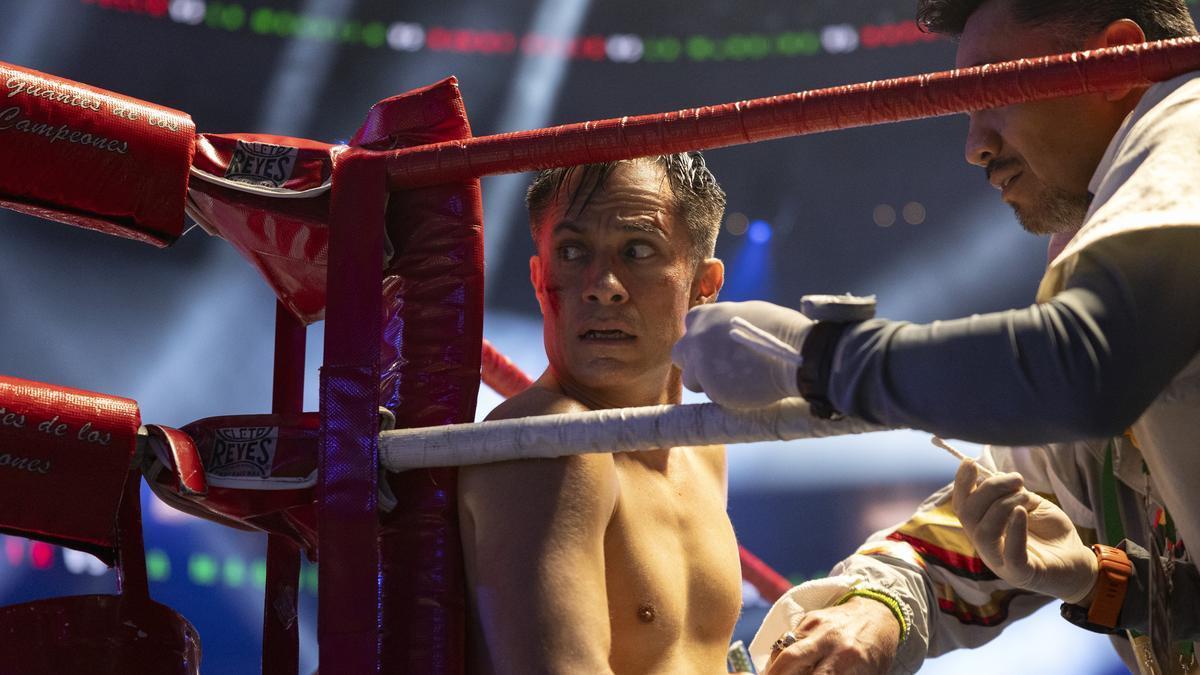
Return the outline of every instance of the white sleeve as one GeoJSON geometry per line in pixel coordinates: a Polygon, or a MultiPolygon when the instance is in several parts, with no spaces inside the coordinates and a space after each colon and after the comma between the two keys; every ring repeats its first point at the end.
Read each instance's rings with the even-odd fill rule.
{"type": "MultiPolygon", "coordinates": [[[[770,656],[772,644],[786,631],[793,628],[805,613],[827,607],[858,583],[881,587],[899,597],[910,609],[914,624],[892,663],[891,675],[905,675],[918,671],[925,659],[957,649],[979,646],[999,635],[1009,624],[1030,614],[1053,598],[1021,591],[996,578],[976,556],[949,505],[950,484],[926,498],[908,521],[871,535],[854,554],[837,564],[827,578],[810,581],[792,589],[772,606],[749,649],[756,666],[762,670],[770,656]]],[[[1021,471],[1029,488],[1043,494],[1053,493],[1077,524],[1089,528],[1094,520],[1075,464],[1078,451],[1087,451],[1083,444],[1051,449],[1047,447],[988,447],[979,461],[982,465],[1002,471],[1021,471]]]]}

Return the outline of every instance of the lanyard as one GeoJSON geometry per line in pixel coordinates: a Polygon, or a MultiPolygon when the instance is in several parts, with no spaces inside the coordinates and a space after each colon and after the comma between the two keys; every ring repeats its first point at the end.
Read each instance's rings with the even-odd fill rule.
{"type": "Polygon", "coordinates": [[[1107,545],[1115,546],[1126,538],[1120,512],[1114,465],[1114,441],[1110,439],[1106,446],[1103,467],[1101,474],[1101,489],[1103,508],[1103,523],[1107,545]]]}
{"type": "MultiPolygon", "coordinates": [[[[1148,470],[1143,462],[1143,475],[1147,478],[1145,502],[1148,520],[1147,524],[1149,541],[1147,547],[1151,554],[1151,589],[1150,608],[1153,616],[1156,608],[1161,615],[1168,611],[1164,589],[1155,587],[1161,584],[1170,584],[1167,578],[1155,578],[1155,568],[1161,569],[1160,551],[1171,551],[1175,535],[1174,523],[1164,507],[1160,512],[1151,502],[1148,470]],[[1157,546],[1160,525],[1165,546],[1157,546]],[[1163,601],[1162,606],[1155,608],[1155,599],[1163,601]],[[1164,597],[1154,598],[1156,593],[1164,597]],[[1157,517],[1161,511],[1162,518],[1157,517]]],[[[1114,440],[1110,439],[1106,446],[1102,471],[1100,476],[1104,534],[1109,545],[1115,545],[1126,538],[1121,516],[1114,462],[1114,440]]],[[[1170,663],[1164,657],[1153,658],[1154,648],[1147,637],[1135,631],[1127,631],[1139,662],[1149,667],[1142,672],[1161,673],[1159,663],[1170,663]]],[[[1176,644],[1181,672],[1191,672],[1186,664],[1195,665],[1193,645],[1190,641],[1176,644]]],[[[1158,620],[1169,625],[1169,616],[1163,616],[1158,620]]],[[[1151,624],[1156,623],[1152,615],[1151,624]]],[[[1160,570],[1159,577],[1165,577],[1160,570]]]]}

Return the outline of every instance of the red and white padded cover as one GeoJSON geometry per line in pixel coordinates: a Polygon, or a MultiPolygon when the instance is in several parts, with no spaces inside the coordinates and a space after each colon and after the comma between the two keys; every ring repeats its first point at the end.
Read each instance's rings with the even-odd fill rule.
{"type": "Polygon", "coordinates": [[[308,140],[260,134],[205,134],[200,137],[192,171],[193,179],[188,199],[188,214],[209,233],[224,238],[257,268],[285,306],[307,324],[323,319],[325,306],[325,280],[327,264],[329,195],[333,158],[341,147],[308,140]]]}
{"type": "MultiPolygon", "coordinates": [[[[186,213],[210,234],[226,239],[256,267],[284,305],[306,324],[324,319],[329,236],[328,227],[332,169],[339,153],[348,147],[283,136],[244,134],[202,134],[197,141],[186,213]]],[[[349,146],[389,149],[459,137],[458,120],[465,119],[455,80],[450,79],[388,99],[374,105],[349,146]]],[[[398,208],[388,208],[388,260],[392,258],[391,242],[411,239],[410,214],[398,208]]],[[[438,186],[445,196],[423,198],[440,204],[442,217],[460,218],[468,204],[461,196],[453,199],[459,186],[438,186]]]]}
{"type": "Polygon", "coordinates": [[[318,415],[309,413],[300,416],[250,415],[206,418],[187,425],[181,430],[149,425],[150,449],[143,459],[143,472],[154,493],[165,502],[189,514],[241,529],[256,529],[285,536],[314,557],[317,538],[315,518],[318,415]]]}
{"type": "Polygon", "coordinates": [[[194,123],[185,113],[10,64],[0,63],[0,206],[36,216],[160,246],[170,245],[183,231],[184,204],[195,141],[194,123]]]}
{"type": "Polygon", "coordinates": [[[0,375],[0,531],[41,540],[88,552],[112,566],[116,556],[118,511],[137,441],[140,418],[137,403],[128,399],[8,377],[0,375]]]}

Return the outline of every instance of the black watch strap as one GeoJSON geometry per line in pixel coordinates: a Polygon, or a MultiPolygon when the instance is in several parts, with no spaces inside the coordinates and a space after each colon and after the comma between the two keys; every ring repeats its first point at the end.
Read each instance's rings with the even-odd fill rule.
{"type": "Polygon", "coordinates": [[[1089,609],[1083,607],[1066,603],[1063,603],[1060,607],[1060,613],[1063,618],[1069,622],[1079,627],[1092,632],[1108,635],[1123,635],[1124,631],[1121,629],[1109,627],[1093,623],[1088,620],[1089,609]]]}
{"type": "Polygon", "coordinates": [[[828,386],[837,345],[848,323],[819,321],[812,326],[801,347],[801,363],[796,373],[798,390],[803,398],[809,402],[813,416],[824,419],[832,419],[840,415],[828,398],[828,386]]]}

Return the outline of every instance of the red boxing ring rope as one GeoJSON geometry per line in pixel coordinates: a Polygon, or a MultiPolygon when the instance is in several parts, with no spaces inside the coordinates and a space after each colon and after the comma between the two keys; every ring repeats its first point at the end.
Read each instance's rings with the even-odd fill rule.
{"type": "Polygon", "coordinates": [[[505,355],[501,353],[488,341],[483,341],[481,380],[488,386],[505,398],[511,398],[533,384],[533,380],[505,355]]]}
{"type": "Polygon", "coordinates": [[[464,178],[714,148],[806,134],[946,115],[1033,101],[1153,84],[1200,68],[1200,38],[1192,37],[978,66],[971,68],[835,87],[658,114],[586,122],[534,130],[485,136],[394,151],[387,155],[390,188],[396,189],[442,183],[464,178]]]}

